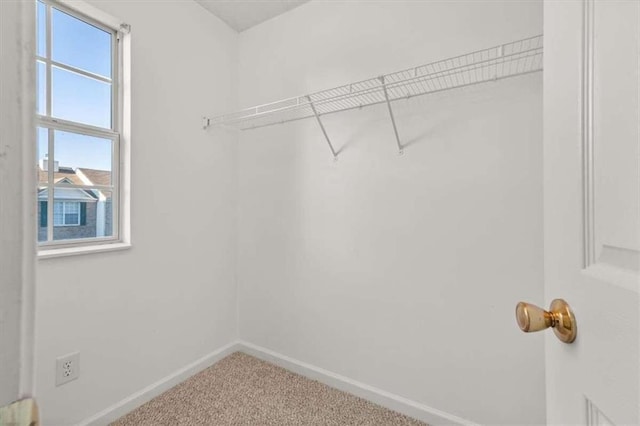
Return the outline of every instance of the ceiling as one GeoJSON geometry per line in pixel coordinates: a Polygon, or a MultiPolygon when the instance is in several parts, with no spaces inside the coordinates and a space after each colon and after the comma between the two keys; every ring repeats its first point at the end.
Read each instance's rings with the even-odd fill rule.
{"type": "Polygon", "coordinates": [[[239,32],[243,31],[269,19],[286,12],[300,5],[305,3],[310,0],[195,0],[206,9],[216,15],[234,29],[239,32]]]}

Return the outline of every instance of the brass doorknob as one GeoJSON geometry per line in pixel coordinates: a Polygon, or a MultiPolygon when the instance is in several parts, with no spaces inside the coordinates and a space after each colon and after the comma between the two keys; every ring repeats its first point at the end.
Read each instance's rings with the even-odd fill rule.
{"type": "Polygon", "coordinates": [[[551,302],[549,312],[537,306],[523,302],[519,302],[516,307],[516,320],[521,330],[525,332],[536,332],[551,327],[558,339],[565,343],[571,343],[575,340],[577,333],[577,326],[575,317],[569,305],[562,299],[556,299],[551,302]]]}

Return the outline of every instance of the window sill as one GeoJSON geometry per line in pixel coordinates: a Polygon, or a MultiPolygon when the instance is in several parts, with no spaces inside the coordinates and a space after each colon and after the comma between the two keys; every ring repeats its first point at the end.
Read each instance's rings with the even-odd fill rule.
{"type": "Polygon", "coordinates": [[[131,244],[120,242],[118,243],[101,244],[78,247],[64,248],[41,250],[38,251],[38,260],[45,259],[89,254],[125,250],[131,248],[131,244]]]}

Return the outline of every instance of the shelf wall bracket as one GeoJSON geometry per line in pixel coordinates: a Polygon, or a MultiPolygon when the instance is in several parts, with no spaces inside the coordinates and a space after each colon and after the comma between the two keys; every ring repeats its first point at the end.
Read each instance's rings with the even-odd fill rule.
{"type": "Polygon", "coordinates": [[[318,113],[313,102],[312,101],[310,96],[307,96],[307,99],[317,121],[320,127],[335,160],[337,160],[337,153],[334,148],[329,138],[324,126],[318,113]]]}
{"type": "Polygon", "coordinates": [[[390,116],[393,127],[394,132],[399,153],[401,156],[403,153],[403,148],[399,136],[395,119],[392,107],[390,101],[387,89],[385,82],[385,77],[381,75],[380,79],[382,86],[386,102],[390,116]]]}

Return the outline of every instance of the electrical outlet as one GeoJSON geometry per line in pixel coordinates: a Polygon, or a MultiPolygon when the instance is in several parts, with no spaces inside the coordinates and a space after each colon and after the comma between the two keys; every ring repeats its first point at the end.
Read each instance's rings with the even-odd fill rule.
{"type": "Polygon", "coordinates": [[[56,386],[60,386],[66,383],[76,379],[79,377],[80,368],[79,359],[79,352],[77,352],[56,358],[56,386]]]}

